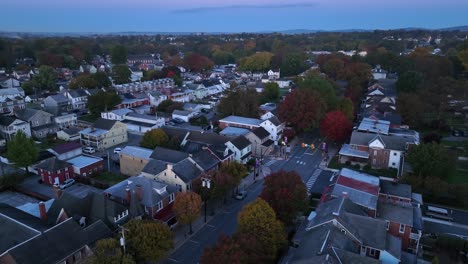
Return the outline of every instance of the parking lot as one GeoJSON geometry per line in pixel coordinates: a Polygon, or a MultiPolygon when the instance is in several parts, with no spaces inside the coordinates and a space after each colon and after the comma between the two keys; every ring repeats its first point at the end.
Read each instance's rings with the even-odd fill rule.
{"type": "Polygon", "coordinates": [[[40,201],[39,200],[23,194],[21,193],[9,191],[5,191],[0,193],[0,203],[4,203],[14,207],[17,207],[23,205],[27,203],[37,203],[40,201]]]}

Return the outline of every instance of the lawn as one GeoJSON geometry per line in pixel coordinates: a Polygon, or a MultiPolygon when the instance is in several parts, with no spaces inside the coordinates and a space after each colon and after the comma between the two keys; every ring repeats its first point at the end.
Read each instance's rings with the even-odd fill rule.
{"type": "Polygon", "coordinates": [[[96,179],[96,180],[107,183],[111,185],[113,185],[122,181],[126,178],[118,174],[108,173],[109,172],[104,172],[93,178],[96,179]]]}

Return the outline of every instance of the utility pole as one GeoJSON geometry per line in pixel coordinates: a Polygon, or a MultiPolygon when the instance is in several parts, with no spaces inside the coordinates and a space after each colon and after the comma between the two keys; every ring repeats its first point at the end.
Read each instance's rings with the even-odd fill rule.
{"type": "Polygon", "coordinates": [[[110,163],[110,154],[108,149],[107,152],[107,161],[108,165],[107,163],[108,167],[108,172],[110,173],[111,172],[110,163]]]}
{"type": "MultiPolygon", "coordinates": [[[[208,192],[211,187],[211,180],[208,178],[202,178],[202,187],[206,188],[208,192]]],[[[207,208],[208,196],[206,192],[205,194],[205,198],[204,215],[204,221],[206,224],[207,220],[207,208]]]]}

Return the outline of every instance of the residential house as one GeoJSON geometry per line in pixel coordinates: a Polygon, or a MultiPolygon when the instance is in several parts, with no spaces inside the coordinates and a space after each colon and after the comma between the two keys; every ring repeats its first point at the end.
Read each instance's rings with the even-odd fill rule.
{"type": "Polygon", "coordinates": [[[124,204],[130,204],[132,199],[136,199],[137,201],[144,209],[145,214],[151,219],[161,221],[171,226],[177,223],[173,209],[172,209],[178,188],[176,187],[156,180],[150,179],[140,175],[131,177],[105,190],[104,193],[112,200],[124,204]],[[131,194],[135,192],[135,196],[131,194]]]}
{"type": "Polygon", "coordinates": [[[54,94],[56,95],[51,95],[47,97],[43,100],[43,103],[44,107],[49,108],[56,108],[61,110],[62,111],[66,111],[71,109],[70,101],[65,95],[61,94],[54,94]]]}
{"type": "Polygon", "coordinates": [[[47,150],[50,152],[54,154],[57,158],[61,160],[65,160],[78,156],[82,154],[82,147],[80,143],[78,142],[68,142],[53,147],[47,150]]]}
{"type": "Polygon", "coordinates": [[[280,69],[275,69],[277,70],[269,70],[267,73],[269,81],[270,80],[275,80],[280,78],[280,69]]]}
{"type": "Polygon", "coordinates": [[[165,148],[161,147],[156,147],[150,157],[152,159],[172,164],[176,164],[176,163],[180,162],[189,157],[189,154],[184,152],[165,148]]]}
{"type": "Polygon", "coordinates": [[[380,65],[376,65],[376,66],[373,70],[372,68],[372,73],[373,77],[375,80],[386,79],[387,75],[387,71],[383,70],[380,65]]]}
{"type": "Polygon", "coordinates": [[[22,131],[27,137],[31,137],[31,132],[30,125],[29,123],[19,119],[13,117],[7,116],[0,116],[0,132],[1,132],[4,139],[9,140],[19,131],[22,131]]]}
{"type": "Polygon", "coordinates": [[[186,86],[188,89],[193,90],[193,96],[197,99],[203,99],[209,96],[209,90],[202,84],[190,84],[186,86]]]}
{"type": "Polygon", "coordinates": [[[124,108],[133,108],[138,107],[144,105],[149,105],[149,98],[145,95],[147,94],[139,94],[135,93],[129,94],[131,93],[127,93],[125,94],[121,94],[120,97],[122,98],[122,102],[115,107],[119,109],[124,108]]]}
{"type": "Polygon", "coordinates": [[[16,88],[20,87],[20,81],[14,78],[6,76],[0,76],[0,88],[4,89],[5,88],[16,88]]]}
{"type": "Polygon", "coordinates": [[[120,171],[122,175],[132,176],[139,175],[151,159],[150,157],[154,151],[152,150],[134,146],[125,146],[119,154],[120,166],[120,171]]]}
{"type": "Polygon", "coordinates": [[[86,73],[95,74],[97,72],[97,68],[93,65],[80,65],[79,71],[82,73],[86,73]]]}
{"type": "Polygon", "coordinates": [[[183,102],[181,103],[190,102],[193,98],[193,92],[194,91],[188,89],[181,91],[172,93],[170,94],[169,99],[170,99],[175,102],[183,102]]]}
{"type": "Polygon", "coordinates": [[[129,55],[127,59],[127,64],[131,65],[139,63],[140,64],[154,64],[158,61],[154,56],[153,54],[138,54],[136,55],[129,55]]]}
{"type": "Polygon", "coordinates": [[[54,116],[54,121],[56,125],[57,125],[59,129],[64,129],[76,126],[78,123],[78,119],[76,113],[63,112],[56,113],[58,114],[54,116]]]}
{"type": "MultiPolygon", "coordinates": [[[[234,127],[226,127],[226,128],[219,132],[219,134],[224,136],[229,137],[245,136],[251,132],[249,129],[234,127]]],[[[269,137],[269,134],[268,135],[269,137]]]]}
{"type": "Polygon", "coordinates": [[[239,162],[243,164],[245,164],[250,160],[252,152],[252,145],[249,140],[247,140],[245,136],[240,136],[236,138],[227,142],[226,145],[234,154],[234,159],[239,162]]]}
{"type": "Polygon", "coordinates": [[[354,203],[364,208],[369,216],[376,217],[377,203],[379,196],[380,181],[378,177],[358,172],[346,168],[342,168],[338,175],[334,186],[331,192],[331,197],[347,197],[354,203]]]}
{"type": "Polygon", "coordinates": [[[25,82],[30,80],[30,73],[27,71],[14,70],[12,74],[13,77],[18,80],[22,82],[25,82]]]}
{"type": "Polygon", "coordinates": [[[63,183],[67,179],[74,178],[73,169],[72,164],[54,157],[46,160],[35,166],[43,182],[50,185],[58,185],[63,183]]]}
{"type": "Polygon", "coordinates": [[[127,108],[119,108],[121,109],[117,109],[107,112],[102,112],[101,114],[101,118],[111,120],[115,120],[120,121],[124,120],[126,115],[133,112],[133,111],[127,108]]]}
{"type": "MultiPolygon", "coordinates": [[[[209,132],[187,131],[186,130],[185,135],[181,141],[181,145],[183,150],[187,153],[194,154],[200,151],[205,149],[209,150],[212,154],[216,156],[220,162],[228,162],[234,160],[234,153],[226,145],[227,142],[233,138],[228,137],[209,132]]],[[[172,132],[165,128],[165,131],[172,132]]]]}
{"type": "Polygon", "coordinates": [[[150,105],[154,107],[160,106],[159,105],[160,103],[168,99],[168,96],[164,94],[163,94],[159,91],[150,91],[152,92],[148,92],[149,99],[150,101],[150,105]]]}
{"type": "Polygon", "coordinates": [[[75,127],[70,127],[72,128],[66,128],[61,130],[57,132],[57,138],[66,141],[76,141],[80,139],[80,129],[75,127]]]}
{"type": "Polygon", "coordinates": [[[19,119],[29,123],[31,128],[32,135],[37,138],[45,138],[49,134],[55,134],[58,130],[57,125],[53,123],[52,119],[53,115],[45,111],[41,110],[26,108],[27,109],[22,109],[15,111],[15,116],[19,119]]]}
{"type": "Polygon", "coordinates": [[[25,109],[26,105],[25,104],[24,97],[25,95],[23,90],[19,87],[17,88],[12,88],[0,89],[0,114],[9,113],[16,111],[16,110],[25,109]]]}
{"type": "Polygon", "coordinates": [[[217,158],[215,154],[207,148],[206,148],[192,155],[192,158],[198,166],[200,166],[204,172],[208,172],[217,170],[221,164],[221,161],[217,158]]]}
{"type": "Polygon", "coordinates": [[[181,110],[174,110],[172,114],[172,118],[174,119],[178,118],[181,119],[185,122],[189,122],[189,119],[195,116],[196,112],[192,112],[181,110]]]}
{"type": "Polygon", "coordinates": [[[141,175],[150,179],[153,179],[165,183],[169,185],[175,186],[181,191],[191,191],[193,182],[201,177],[203,173],[203,169],[198,165],[195,162],[192,158],[188,157],[174,164],[168,163],[158,160],[153,160],[148,163],[143,170],[141,175]]]}
{"type": "Polygon", "coordinates": [[[96,120],[92,126],[81,131],[80,132],[80,141],[83,146],[89,146],[101,151],[126,142],[128,141],[128,136],[127,132],[126,125],[119,121],[113,120],[108,120],[100,118],[96,120]]]}
{"type": "Polygon", "coordinates": [[[270,138],[270,134],[262,127],[258,127],[248,132],[245,136],[246,139],[251,143],[252,147],[252,155],[256,157],[260,157],[267,156],[274,148],[274,143],[270,138]]]}
{"type": "Polygon", "coordinates": [[[223,129],[229,126],[244,128],[246,128],[251,130],[255,128],[262,127],[267,131],[268,131],[270,135],[270,139],[274,141],[276,145],[278,141],[281,138],[285,124],[280,122],[277,117],[272,117],[266,120],[257,119],[253,118],[248,118],[237,116],[229,116],[225,118],[220,120],[219,121],[219,127],[223,129]]]}
{"type": "Polygon", "coordinates": [[[72,164],[74,174],[83,177],[90,177],[95,176],[104,170],[104,160],[101,158],[93,156],[83,155],[81,155],[68,160],[66,161],[71,164],[72,164]]]}
{"type": "Polygon", "coordinates": [[[144,133],[151,130],[159,128],[165,125],[165,119],[161,117],[154,115],[141,114],[135,113],[131,112],[133,113],[128,113],[122,121],[122,123],[126,124],[128,132],[129,131],[131,131],[140,133],[144,133]]]}
{"type": "Polygon", "coordinates": [[[72,108],[75,109],[86,109],[87,105],[88,96],[89,96],[85,89],[79,88],[81,89],[77,89],[65,90],[64,94],[71,102],[72,108]]]}
{"type": "Polygon", "coordinates": [[[153,91],[158,91],[162,89],[169,89],[174,88],[175,84],[173,79],[171,78],[162,78],[164,79],[160,79],[149,81],[141,82],[137,82],[125,84],[115,85],[114,87],[117,91],[119,94],[132,93],[147,93],[153,91]]]}

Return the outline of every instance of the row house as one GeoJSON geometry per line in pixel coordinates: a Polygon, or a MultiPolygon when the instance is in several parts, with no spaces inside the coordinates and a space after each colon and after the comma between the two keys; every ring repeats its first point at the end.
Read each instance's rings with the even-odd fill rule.
{"type": "Polygon", "coordinates": [[[187,89],[187,90],[176,92],[170,94],[168,99],[169,99],[175,102],[180,102],[184,103],[192,101],[194,96],[192,90],[187,89]]]}
{"type": "Polygon", "coordinates": [[[104,193],[109,199],[125,205],[130,205],[132,202],[140,204],[140,206],[144,208],[144,213],[148,218],[161,221],[171,226],[177,223],[173,209],[173,205],[178,191],[178,187],[152,179],[150,179],[140,175],[131,177],[105,190],[104,193]]]}
{"type": "Polygon", "coordinates": [[[122,102],[116,106],[117,109],[124,108],[136,108],[145,105],[149,105],[149,99],[147,95],[145,94],[131,94],[127,93],[122,95],[121,94],[122,102]]]}
{"type": "Polygon", "coordinates": [[[270,135],[263,127],[259,127],[252,130],[253,131],[248,131],[246,135],[245,136],[250,142],[252,146],[252,155],[256,157],[263,157],[268,155],[273,151],[274,147],[274,143],[270,138],[269,139],[270,135]]]}
{"type": "Polygon", "coordinates": [[[81,131],[80,132],[80,142],[82,146],[88,147],[92,147],[100,151],[101,151],[126,142],[128,141],[128,137],[126,125],[119,121],[102,119],[100,118],[94,122],[92,126],[81,131]]]}
{"type": "Polygon", "coordinates": [[[171,89],[175,87],[175,83],[173,79],[171,78],[162,78],[164,79],[151,80],[153,81],[135,82],[126,84],[114,85],[114,87],[119,94],[132,93],[136,93],[138,92],[145,93],[153,91],[157,91],[163,89],[171,89]]]}
{"type": "Polygon", "coordinates": [[[279,139],[280,141],[285,125],[285,124],[279,121],[277,117],[274,116],[270,118],[265,120],[259,119],[236,116],[229,116],[225,118],[220,120],[219,121],[219,126],[222,130],[230,126],[234,127],[245,128],[252,130],[259,127],[263,127],[269,134],[271,139],[276,145],[279,139]]]}
{"type": "Polygon", "coordinates": [[[155,58],[153,54],[140,54],[136,55],[128,55],[127,60],[127,64],[131,65],[136,64],[154,64],[158,61],[160,61],[156,58],[155,58]]]}

